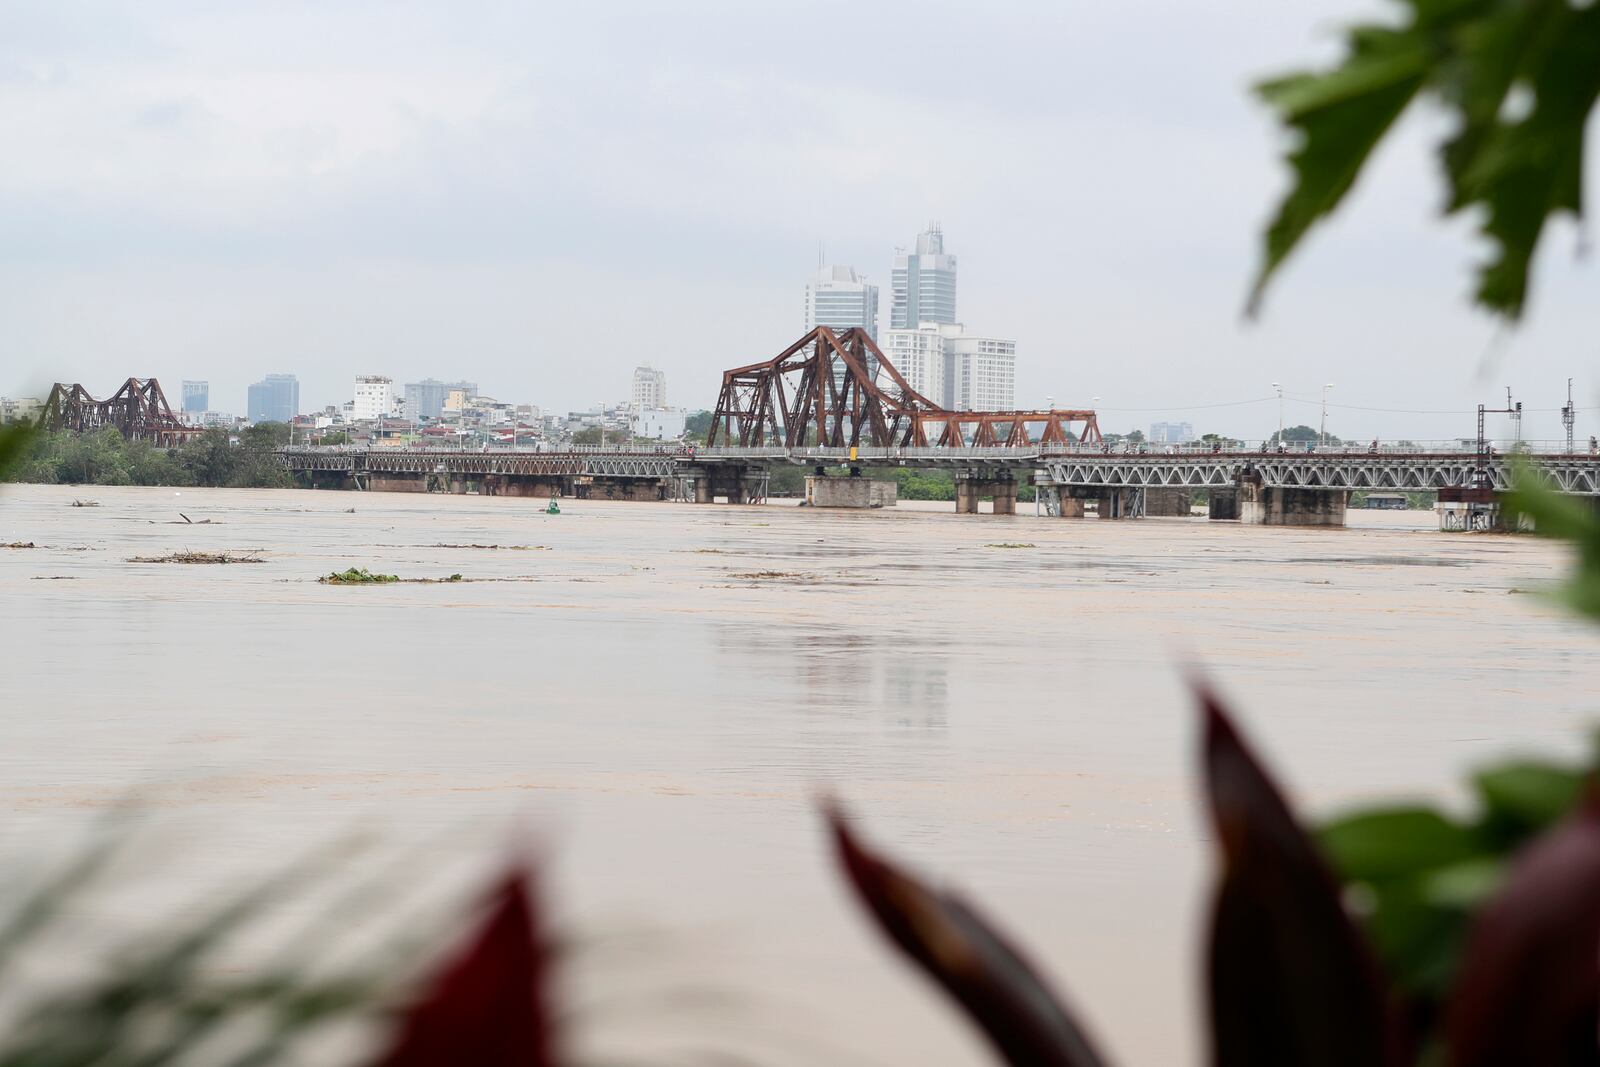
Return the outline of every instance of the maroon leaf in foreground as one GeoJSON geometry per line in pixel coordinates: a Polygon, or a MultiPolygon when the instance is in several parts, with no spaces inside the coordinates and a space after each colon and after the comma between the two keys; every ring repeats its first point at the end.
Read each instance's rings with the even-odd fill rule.
{"type": "Polygon", "coordinates": [[[378,1062],[378,1067],[436,1067],[443,1064],[470,1064],[474,1067],[549,1067],[555,1063],[548,995],[549,949],[540,936],[532,892],[532,878],[521,870],[511,875],[493,897],[486,917],[460,953],[426,985],[418,1002],[403,1017],[393,1047],[378,1062]]]}
{"type": "Polygon", "coordinates": [[[940,984],[966,1010],[1007,1062],[1020,1067],[1104,1067],[1106,1062],[1038,974],[994,929],[955,896],[931,890],[863,848],[850,832],[837,806],[827,812],[841,864],[858,895],[888,937],[940,984]]]}
{"type": "Polygon", "coordinates": [[[1446,1034],[1452,1067],[1482,1067],[1512,1063],[1553,1067],[1600,1064],[1597,1024],[1600,1020],[1600,797],[1591,789],[1577,811],[1526,847],[1514,862],[1503,887],[1479,913],[1470,932],[1447,1011],[1446,1034]]]}
{"type": "Polygon", "coordinates": [[[1393,1062],[1382,981],[1372,954],[1342,906],[1336,880],[1213,695],[1198,686],[1204,717],[1204,777],[1221,855],[1221,883],[1217,891],[1209,949],[1209,984],[1214,1063],[1221,1067],[1350,1067],[1393,1062]]]}

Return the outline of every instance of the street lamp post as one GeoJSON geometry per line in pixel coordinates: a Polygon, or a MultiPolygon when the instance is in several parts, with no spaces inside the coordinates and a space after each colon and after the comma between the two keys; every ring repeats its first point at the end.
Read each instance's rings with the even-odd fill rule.
{"type": "Polygon", "coordinates": [[[1319,447],[1326,447],[1326,442],[1327,394],[1328,390],[1334,387],[1332,383],[1325,383],[1322,387],[1322,399],[1321,420],[1318,443],[1319,447]]]}
{"type": "Polygon", "coordinates": [[[1284,393],[1283,386],[1277,382],[1273,382],[1272,387],[1276,390],[1278,399],[1278,412],[1279,416],[1278,429],[1276,444],[1281,448],[1283,444],[1284,422],[1284,393]]]}

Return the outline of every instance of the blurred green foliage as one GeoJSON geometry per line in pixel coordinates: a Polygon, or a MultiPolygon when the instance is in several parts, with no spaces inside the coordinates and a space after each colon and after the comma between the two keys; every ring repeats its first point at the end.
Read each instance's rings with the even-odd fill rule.
{"type": "Polygon", "coordinates": [[[1513,321],[1521,316],[1527,298],[1529,266],[1547,219],[1562,212],[1582,216],[1584,127],[1600,91],[1600,5],[1562,0],[1400,0],[1406,17],[1395,25],[1360,24],[1348,29],[1344,61],[1330,70],[1297,73],[1263,82],[1256,89],[1292,136],[1288,157],[1294,180],[1265,235],[1264,257],[1249,299],[1254,310],[1273,275],[1314,224],[1334,212],[1352,188],[1369,158],[1417,96],[1430,96],[1451,116],[1450,131],[1439,150],[1447,187],[1446,214],[1468,213],[1476,218],[1494,253],[1478,270],[1477,303],[1513,321]]]}
{"type": "Polygon", "coordinates": [[[1515,525],[1520,518],[1528,520],[1537,534],[1570,542],[1578,551],[1578,569],[1560,589],[1559,596],[1572,610],[1600,620],[1600,516],[1596,512],[1593,498],[1566,496],[1540,485],[1527,467],[1517,474],[1514,489],[1504,500],[1508,524],[1515,525]]]}

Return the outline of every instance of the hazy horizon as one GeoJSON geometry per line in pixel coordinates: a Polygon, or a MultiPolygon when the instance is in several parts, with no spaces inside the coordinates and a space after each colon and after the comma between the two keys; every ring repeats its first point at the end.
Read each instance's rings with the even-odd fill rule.
{"type": "Polygon", "coordinates": [[[32,395],[60,378],[105,396],[127,375],[160,377],[176,404],[181,378],[209,379],[214,409],[243,414],[247,385],[274,371],[297,374],[305,411],[348,399],[354,374],[474,379],[487,394],[560,412],[624,398],[636,364],[664,368],[672,405],[709,406],[724,368],[769,357],[802,333],[802,290],[823,249],[880,285],[885,320],[892,251],[937,219],[960,262],[959,317],[973,330],[1018,340],[1017,404],[1099,407],[1108,432],[1169,420],[1253,438],[1277,428],[1274,380],[1296,395],[1285,421],[1316,425],[1318,387],[1331,381],[1329,431],[1348,437],[1468,437],[1474,404],[1502,402],[1506,384],[1527,407],[1526,436],[1556,438],[1567,376],[1578,375],[1579,435],[1600,431],[1600,380],[1582,377],[1600,334],[1593,264],[1576,259],[1577,229],[1563,222],[1548,235],[1526,324],[1507,331],[1467,305],[1471,263],[1484,254],[1468,220],[1437,221],[1442,192],[1431,150],[1443,120],[1414,115],[1334,224],[1321,229],[1275,287],[1259,323],[1240,317],[1262,223],[1285,179],[1279,138],[1247,87],[1255,79],[1332,56],[1339,24],[1391,11],[1365,3],[1278,4],[1249,0],[1198,8],[1169,0],[1067,9],[1030,4],[922,8],[917,18],[889,6],[614,3],[552,12],[489,4],[462,10],[359,1],[220,10],[199,2],[46,4],[9,3],[0,40],[0,132],[12,150],[0,187],[0,394],[32,395]]]}

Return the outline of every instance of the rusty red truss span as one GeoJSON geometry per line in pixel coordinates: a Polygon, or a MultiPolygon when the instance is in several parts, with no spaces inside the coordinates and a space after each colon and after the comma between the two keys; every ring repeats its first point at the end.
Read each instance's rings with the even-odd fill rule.
{"type": "Polygon", "coordinates": [[[708,436],[708,446],[766,447],[1021,447],[1102,440],[1093,410],[956,412],[941,408],[912,388],[861,327],[838,332],[819,326],[769,361],[726,371],[708,436]]]}
{"type": "Polygon", "coordinates": [[[129,378],[109,399],[96,401],[81,384],[55,383],[40,415],[39,425],[42,429],[93,432],[106,427],[116,427],[127,439],[149,441],[163,447],[175,447],[200,430],[185,424],[174,415],[157,379],[129,378]]]}

